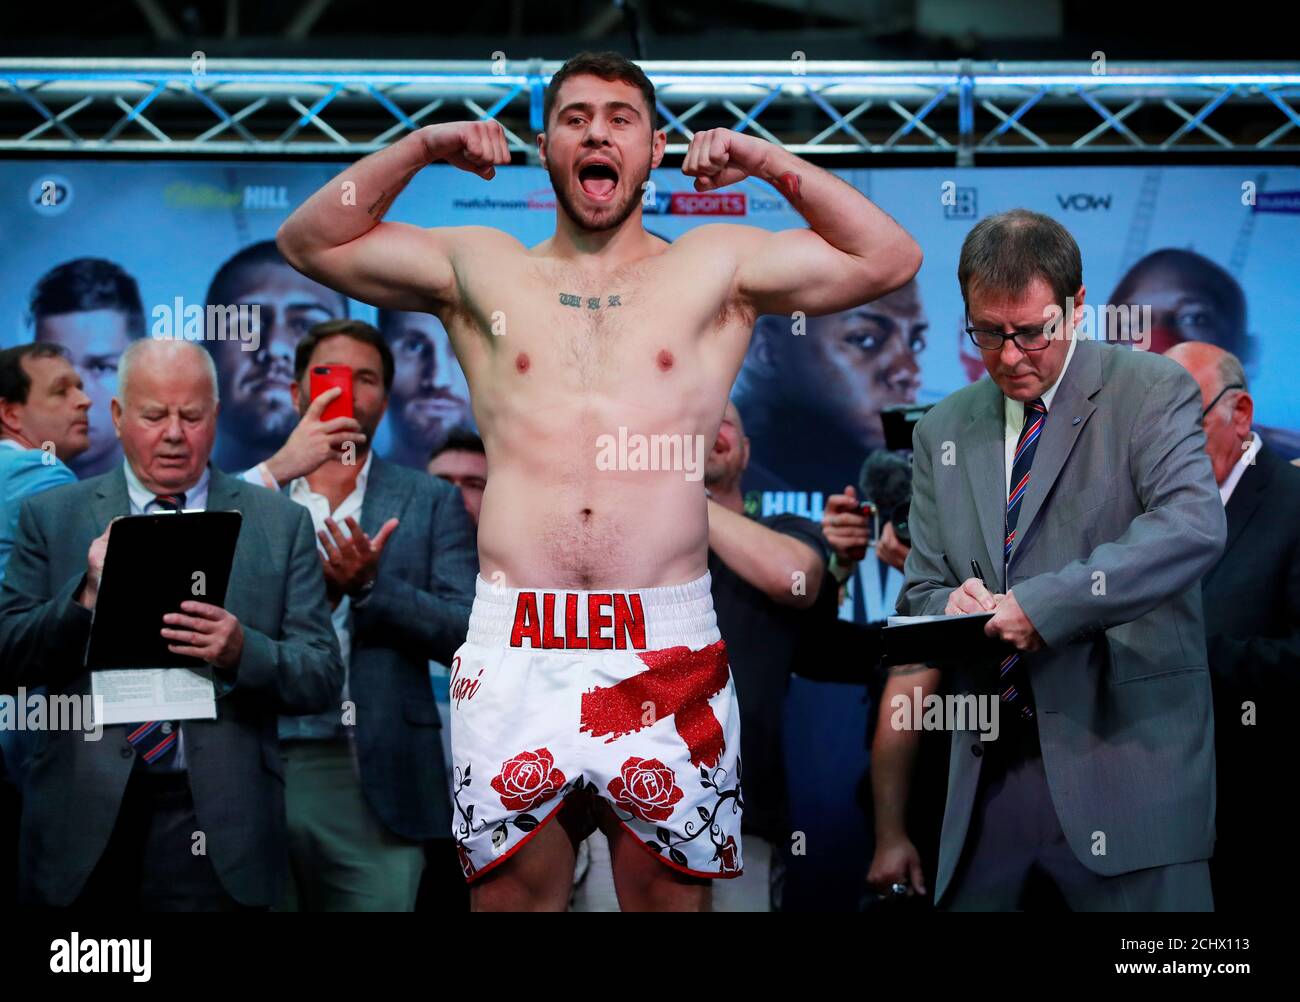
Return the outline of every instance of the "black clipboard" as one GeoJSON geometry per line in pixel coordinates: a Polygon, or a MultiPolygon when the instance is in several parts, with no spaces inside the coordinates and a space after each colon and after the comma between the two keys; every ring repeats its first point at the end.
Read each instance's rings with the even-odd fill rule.
{"type": "Polygon", "coordinates": [[[195,600],[223,607],[243,517],[239,511],[185,511],[125,516],[112,523],[84,663],[86,669],[204,667],[203,660],[171,653],[161,632],[164,613],[179,612],[182,601],[195,600]],[[201,582],[203,595],[194,593],[201,582]]]}
{"type": "Polygon", "coordinates": [[[962,615],[921,617],[919,621],[886,626],[881,632],[882,650],[882,663],[887,666],[918,663],[971,662],[1001,658],[1014,651],[1013,646],[983,633],[985,624],[993,617],[992,611],[962,615]]]}

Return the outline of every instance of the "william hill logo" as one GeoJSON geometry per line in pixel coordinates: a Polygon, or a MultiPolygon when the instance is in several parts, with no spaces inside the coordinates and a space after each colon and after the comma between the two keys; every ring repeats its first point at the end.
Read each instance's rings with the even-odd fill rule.
{"type": "Polygon", "coordinates": [[[200,182],[174,181],[164,189],[163,196],[165,204],[171,207],[204,208],[216,209],[240,207],[251,210],[286,210],[290,208],[286,186],[258,185],[249,185],[233,190],[227,190],[214,185],[200,182]]]}

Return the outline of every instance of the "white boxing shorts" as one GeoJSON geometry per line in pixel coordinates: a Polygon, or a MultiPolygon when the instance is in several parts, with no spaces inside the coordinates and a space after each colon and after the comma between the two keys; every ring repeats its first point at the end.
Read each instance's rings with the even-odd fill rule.
{"type": "Polygon", "coordinates": [[[618,821],[644,849],[671,868],[700,878],[735,877],[741,873],[740,719],[732,679],[712,603],[709,574],[687,584],[622,592],[509,589],[478,578],[467,639],[452,660],[450,689],[453,780],[453,833],[467,880],[473,883],[510,857],[555,816],[565,799],[576,794],[603,798],[618,821]]]}

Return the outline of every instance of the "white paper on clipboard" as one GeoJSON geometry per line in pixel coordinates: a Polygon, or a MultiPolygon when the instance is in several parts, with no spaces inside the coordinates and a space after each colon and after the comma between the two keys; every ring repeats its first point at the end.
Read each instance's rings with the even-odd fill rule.
{"type": "Polygon", "coordinates": [[[210,666],[200,668],[159,668],[99,670],[91,672],[92,695],[97,705],[103,705],[103,718],[95,723],[107,725],[157,720],[216,719],[215,691],[210,666]]]}

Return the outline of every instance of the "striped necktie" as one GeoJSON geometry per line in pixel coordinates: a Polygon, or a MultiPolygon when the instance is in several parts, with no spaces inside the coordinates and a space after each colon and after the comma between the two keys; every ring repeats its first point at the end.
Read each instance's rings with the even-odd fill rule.
{"type": "MultiPolygon", "coordinates": [[[[136,750],[145,766],[153,766],[167,758],[174,750],[180,733],[177,721],[148,721],[140,725],[127,735],[127,741],[136,750]]],[[[182,493],[156,495],[153,500],[154,510],[177,512],[184,508],[186,496],[182,493]]]]}
{"type": "MultiPolygon", "coordinates": [[[[1013,458],[1009,491],[1006,505],[1004,547],[1004,580],[1009,584],[1009,558],[1014,545],[1017,524],[1024,497],[1028,487],[1033,459],[1047,416],[1047,409],[1041,399],[1035,399],[1024,404],[1024,420],[1013,458]]],[[[1023,718],[1028,719],[1034,716],[1032,701],[1023,669],[1016,670],[1020,660],[1019,653],[1012,653],[1001,662],[1000,669],[1001,699],[1018,710],[1023,718]]]]}

